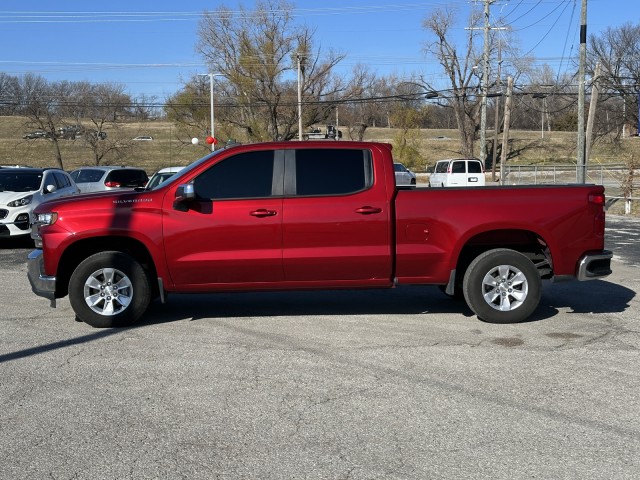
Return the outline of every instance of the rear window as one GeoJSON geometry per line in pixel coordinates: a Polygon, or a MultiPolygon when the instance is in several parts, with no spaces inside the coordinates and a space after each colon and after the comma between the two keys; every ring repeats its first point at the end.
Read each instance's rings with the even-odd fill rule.
{"type": "Polygon", "coordinates": [[[480,162],[478,161],[469,161],[468,164],[468,173],[482,173],[482,167],[480,162]]]}
{"type": "Polygon", "coordinates": [[[123,187],[140,187],[145,186],[148,180],[147,174],[142,170],[137,170],[123,169],[121,170],[112,170],[108,175],[104,182],[112,182],[120,184],[123,187]]]}
{"type": "Polygon", "coordinates": [[[465,169],[466,161],[462,160],[463,161],[455,161],[453,162],[451,172],[454,173],[465,173],[466,167],[465,169]]]}
{"type": "Polygon", "coordinates": [[[96,169],[83,169],[81,170],[77,170],[71,173],[71,176],[76,183],[91,183],[100,181],[100,180],[104,174],[104,170],[96,169]]]}

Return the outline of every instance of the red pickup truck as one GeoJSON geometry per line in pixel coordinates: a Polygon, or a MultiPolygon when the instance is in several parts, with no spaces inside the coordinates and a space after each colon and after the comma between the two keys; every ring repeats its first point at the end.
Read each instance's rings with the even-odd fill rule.
{"type": "Polygon", "coordinates": [[[151,190],[89,194],[45,203],[35,209],[33,235],[37,248],[28,256],[28,275],[34,293],[54,301],[67,295],[78,319],[96,327],[124,326],[137,320],[155,297],[164,302],[169,292],[216,292],[297,289],[386,288],[402,284],[438,284],[448,295],[462,297],[481,320],[502,323],[523,321],[538,307],[542,280],[572,278],[587,280],[609,275],[612,254],[604,249],[604,187],[591,185],[420,189],[396,187],[391,146],[382,143],[313,141],[238,145],[209,154],[151,190]]]}

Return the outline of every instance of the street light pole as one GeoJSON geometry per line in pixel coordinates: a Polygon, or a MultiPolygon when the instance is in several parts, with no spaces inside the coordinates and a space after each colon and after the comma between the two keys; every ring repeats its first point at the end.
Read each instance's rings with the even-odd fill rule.
{"type": "Polygon", "coordinates": [[[213,151],[215,150],[215,134],[214,111],[214,91],[213,80],[215,76],[224,76],[220,73],[209,73],[207,74],[198,74],[201,76],[208,76],[210,81],[210,121],[211,129],[210,127],[211,136],[214,140],[211,144],[211,150],[213,151]]]}

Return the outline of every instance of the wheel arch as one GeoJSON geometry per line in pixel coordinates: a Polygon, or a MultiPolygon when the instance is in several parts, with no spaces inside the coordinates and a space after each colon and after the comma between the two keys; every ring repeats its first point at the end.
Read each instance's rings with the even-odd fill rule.
{"type": "Polygon", "coordinates": [[[553,277],[553,262],[550,247],[541,235],[530,230],[522,229],[496,229],[475,234],[466,240],[456,257],[455,271],[456,271],[455,283],[461,286],[462,279],[471,262],[477,257],[486,251],[498,248],[507,248],[522,253],[530,259],[538,271],[542,279],[547,279],[553,277]]]}
{"type": "Polygon", "coordinates": [[[56,298],[60,298],[68,295],[68,289],[69,281],[73,272],[76,268],[83,260],[96,253],[107,251],[118,251],[129,255],[142,265],[149,278],[150,284],[154,290],[154,294],[157,294],[157,282],[153,281],[157,276],[157,272],[152,255],[144,244],[138,240],[129,237],[115,236],[102,236],[100,237],[88,238],[74,243],[67,247],[60,258],[56,284],[56,298]]]}

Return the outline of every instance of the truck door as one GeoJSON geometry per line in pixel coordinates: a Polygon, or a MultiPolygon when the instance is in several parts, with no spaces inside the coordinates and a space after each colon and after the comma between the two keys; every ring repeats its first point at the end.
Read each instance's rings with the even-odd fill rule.
{"type": "Polygon", "coordinates": [[[345,286],[352,284],[372,285],[378,283],[388,285],[391,277],[392,263],[389,198],[382,173],[374,175],[372,152],[366,149],[346,148],[339,149],[299,148],[286,151],[285,174],[285,198],[283,206],[283,262],[286,281],[301,282],[330,283],[334,287],[336,281],[345,281],[345,286]]]}
{"type": "Polygon", "coordinates": [[[175,186],[165,197],[164,235],[166,258],[172,281],[177,286],[192,290],[207,290],[207,285],[230,289],[251,283],[283,281],[282,258],[282,216],[283,154],[268,150],[239,153],[220,161],[192,179],[196,197],[183,211],[173,205],[175,186]]]}

